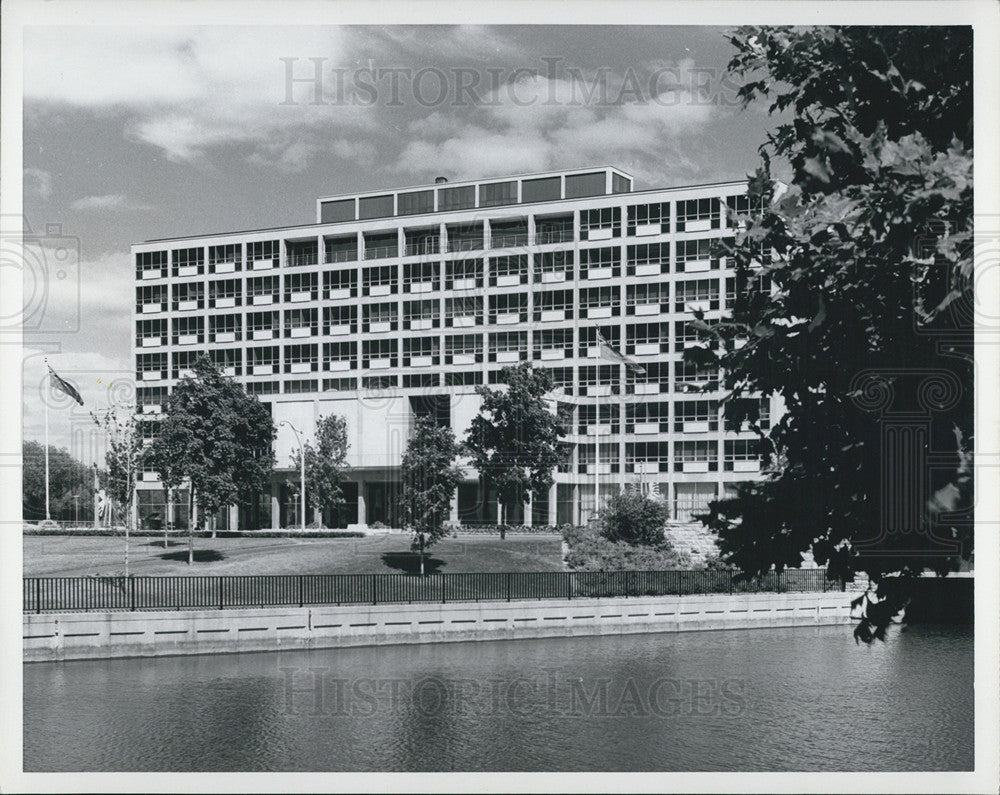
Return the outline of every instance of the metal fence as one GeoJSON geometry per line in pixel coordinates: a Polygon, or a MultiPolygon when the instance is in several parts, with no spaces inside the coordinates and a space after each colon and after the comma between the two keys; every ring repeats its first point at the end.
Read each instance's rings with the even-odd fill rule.
{"type": "Polygon", "coordinates": [[[23,579],[23,608],[24,612],[112,610],[212,609],[291,606],[493,601],[776,592],[814,592],[845,589],[843,583],[828,580],[824,570],[788,570],[746,580],[730,570],[574,572],[439,573],[425,576],[406,574],[339,574],[317,575],[94,577],[31,577],[23,579]]]}

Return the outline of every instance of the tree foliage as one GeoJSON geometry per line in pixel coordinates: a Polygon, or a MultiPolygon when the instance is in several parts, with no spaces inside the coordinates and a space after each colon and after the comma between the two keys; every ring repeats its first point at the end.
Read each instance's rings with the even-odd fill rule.
{"type": "Polygon", "coordinates": [[[505,389],[494,389],[484,386],[477,387],[477,393],[483,398],[480,414],[473,418],[464,445],[482,479],[484,496],[490,487],[495,487],[502,510],[501,524],[507,524],[512,506],[519,500],[530,501],[531,495],[546,493],[553,481],[553,471],[564,454],[560,445],[561,427],[558,419],[550,412],[544,397],[552,388],[551,378],[546,371],[533,369],[528,362],[503,370],[505,389]]]}
{"type": "Polygon", "coordinates": [[[761,148],[762,166],[751,181],[749,211],[729,253],[735,261],[737,298],[731,319],[700,324],[717,345],[686,354],[691,361],[718,364],[731,397],[777,394],[786,411],[763,438],[767,477],[739,488],[736,498],[713,502],[705,521],[719,533],[725,558],[750,574],[799,564],[806,549],[837,578],[865,570],[876,581],[887,573],[916,574],[927,567],[946,573],[971,553],[972,346],[971,287],[972,182],[971,29],[939,27],[889,28],[867,27],[739,28],[730,37],[737,51],[729,70],[744,81],[740,94],[745,105],[764,99],[782,120],[761,148]],[[898,429],[908,422],[923,443],[893,458],[898,429]],[[793,177],[786,191],[772,179],[771,162],[787,161],[793,177]],[[907,470],[907,456],[922,456],[922,450],[935,457],[907,470]],[[759,276],[770,278],[770,290],[759,288],[759,276]]]}
{"type": "Polygon", "coordinates": [[[144,452],[143,443],[137,427],[137,417],[135,404],[113,406],[100,417],[93,413],[91,415],[97,425],[105,432],[108,445],[105,455],[105,469],[102,482],[115,509],[127,525],[132,521],[136,486],[143,466],[144,452]]]}
{"type": "MultiPolygon", "coordinates": [[[[253,493],[265,487],[274,465],[272,444],[276,431],[269,412],[256,396],[247,394],[239,384],[224,375],[203,355],[193,364],[194,377],[183,378],[173,389],[168,399],[166,411],[149,452],[151,460],[165,487],[174,488],[188,482],[192,518],[196,506],[202,517],[206,519],[221,508],[250,498],[253,493]]],[[[193,562],[194,519],[189,522],[189,563],[193,562]]]]}
{"type": "MultiPolygon", "coordinates": [[[[308,507],[322,512],[339,507],[345,503],[341,488],[349,471],[346,458],[349,447],[346,420],[336,414],[318,418],[314,443],[304,442],[306,497],[308,507]]],[[[300,466],[300,451],[296,450],[291,457],[293,466],[297,471],[300,466]]],[[[299,483],[296,479],[290,484],[293,494],[298,494],[299,483]]]]}
{"type": "MultiPolygon", "coordinates": [[[[77,502],[84,511],[93,504],[93,470],[73,457],[68,450],[49,445],[50,491],[50,506],[53,517],[73,517],[77,502]],[[78,494],[79,500],[75,502],[73,496],[78,494]]],[[[45,447],[36,441],[22,441],[22,515],[25,520],[45,520],[45,447]]]]}
{"type": "Polygon", "coordinates": [[[664,503],[636,490],[626,490],[613,495],[600,511],[599,518],[602,536],[612,542],[623,542],[636,546],[657,546],[665,543],[664,529],[668,516],[668,511],[664,503]]]}
{"type": "Polygon", "coordinates": [[[452,498],[462,478],[462,469],[454,464],[461,450],[450,427],[440,426],[428,417],[419,417],[401,462],[401,487],[400,500],[404,524],[414,535],[412,546],[421,555],[421,573],[424,573],[424,551],[447,534],[444,524],[449,515],[452,498]]]}

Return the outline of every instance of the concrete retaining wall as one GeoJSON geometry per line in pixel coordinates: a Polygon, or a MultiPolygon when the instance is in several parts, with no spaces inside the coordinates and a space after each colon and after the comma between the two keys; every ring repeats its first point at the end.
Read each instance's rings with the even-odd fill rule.
{"type": "Polygon", "coordinates": [[[832,624],[847,624],[850,619],[850,593],[807,593],[654,597],[468,603],[325,606],[302,608],[25,614],[23,618],[23,657],[26,662],[121,657],[240,652],[434,642],[506,639],[832,624]]]}

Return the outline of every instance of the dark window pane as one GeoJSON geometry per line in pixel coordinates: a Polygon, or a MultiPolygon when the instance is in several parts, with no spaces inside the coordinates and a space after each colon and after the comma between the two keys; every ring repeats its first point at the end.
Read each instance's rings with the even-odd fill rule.
{"type": "Polygon", "coordinates": [[[355,220],[355,203],[353,198],[342,200],[323,202],[321,204],[321,222],[326,223],[349,221],[355,220]]]}
{"type": "Polygon", "coordinates": [[[605,174],[601,172],[577,175],[570,175],[566,177],[566,198],[573,198],[602,195],[605,193],[605,174]]]}
{"type": "Polygon", "coordinates": [[[409,193],[403,193],[398,195],[398,215],[408,215],[433,212],[434,210],[433,190],[427,190],[409,193]]]}
{"type": "Polygon", "coordinates": [[[506,205],[516,203],[517,198],[517,182],[506,182],[480,185],[480,206],[482,207],[506,205]]]}
{"type": "Polygon", "coordinates": [[[384,217],[391,217],[393,214],[393,199],[392,195],[382,195],[384,196],[367,197],[359,199],[359,219],[368,219],[384,217]]]}
{"type": "Polygon", "coordinates": [[[560,198],[560,177],[551,177],[542,179],[524,180],[522,183],[522,203],[556,200],[560,198]]]}
{"type": "Polygon", "coordinates": [[[475,190],[474,186],[464,186],[460,187],[447,188],[439,190],[438,199],[438,206],[440,211],[466,209],[473,208],[475,204],[475,190]]]}

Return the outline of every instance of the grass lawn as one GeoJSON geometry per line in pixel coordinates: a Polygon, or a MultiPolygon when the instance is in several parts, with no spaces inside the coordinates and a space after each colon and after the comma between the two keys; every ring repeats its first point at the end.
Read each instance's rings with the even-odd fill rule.
{"type": "MultiPolygon", "coordinates": [[[[162,538],[134,538],[129,545],[129,570],[136,575],[240,575],[265,574],[390,573],[408,570],[415,564],[409,552],[409,536],[387,535],[362,538],[304,539],[287,538],[195,538],[195,564],[187,566],[187,538],[171,538],[165,551],[162,538]]],[[[429,567],[445,573],[563,571],[559,537],[508,537],[504,541],[496,537],[472,537],[443,540],[429,550],[429,567]]],[[[124,539],[107,537],[27,536],[23,538],[23,576],[83,576],[119,574],[123,572],[124,539]]]]}

